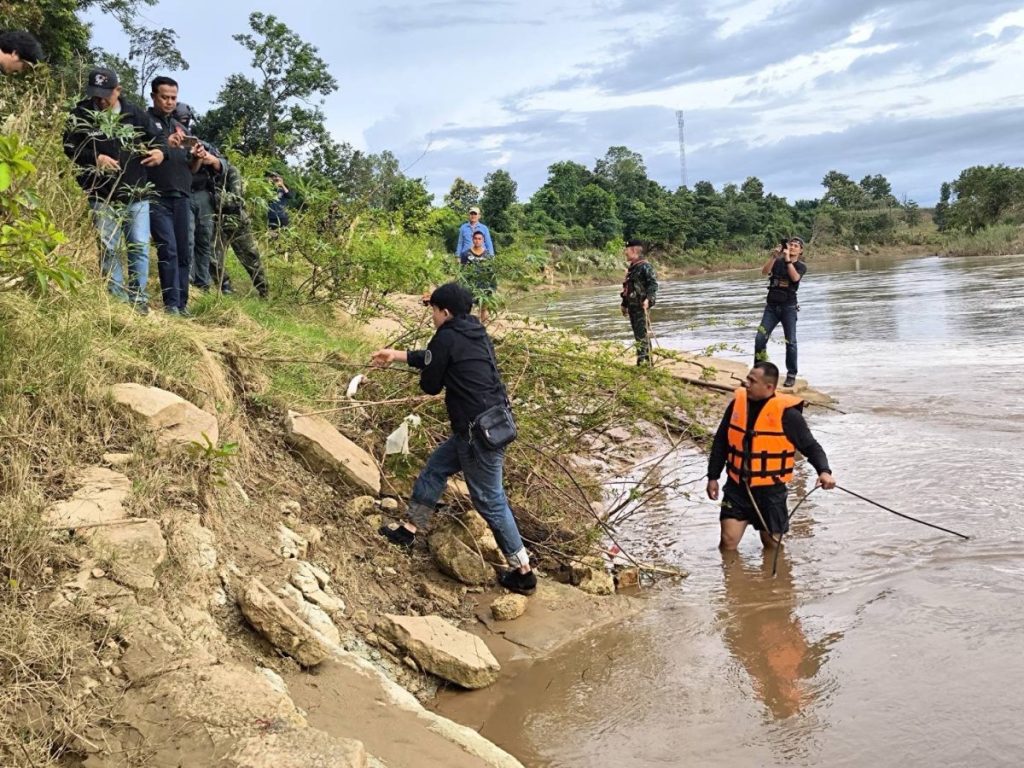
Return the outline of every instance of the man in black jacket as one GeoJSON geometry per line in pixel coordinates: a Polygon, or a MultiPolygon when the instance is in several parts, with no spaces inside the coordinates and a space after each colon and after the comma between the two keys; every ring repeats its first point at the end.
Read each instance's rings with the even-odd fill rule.
{"type": "Polygon", "coordinates": [[[86,193],[101,240],[101,271],[107,277],[109,292],[119,299],[130,302],[142,315],[148,312],[146,289],[149,265],[150,222],[148,171],[164,162],[164,149],[159,135],[143,109],[122,98],[117,74],[109,69],[97,68],[89,72],[87,83],[87,98],[79,102],[71,112],[64,135],[64,151],[79,168],[77,181],[86,193]],[[119,251],[127,243],[128,282],[126,287],[119,251]]]}
{"type": "Polygon", "coordinates": [[[153,128],[167,144],[167,159],[150,173],[150,180],[156,188],[157,195],[150,205],[150,224],[158,255],[158,270],[165,313],[176,315],[188,315],[187,307],[191,261],[189,234],[191,214],[190,198],[192,179],[190,150],[197,142],[174,117],[179,85],[172,78],[160,76],[153,80],[151,94],[154,105],[147,111],[153,128]]]}
{"type": "Polygon", "coordinates": [[[474,505],[491,529],[511,568],[498,578],[501,585],[512,591],[528,595],[536,590],[536,579],[503,487],[504,449],[490,450],[471,432],[473,421],[482,413],[493,406],[506,402],[506,390],[495,365],[493,345],[478,319],[469,314],[473,303],[472,294],[456,282],[438,287],[430,296],[429,302],[436,331],[426,350],[381,349],[373,354],[373,363],[381,367],[398,360],[421,370],[420,387],[426,394],[438,394],[443,388],[453,434],[432,453],[414,485],[408,509],[408,521],[396,528],[382,527],[380,533],[397,545],[411,547],[417,531],[425,528],[451,476],[462,470],[474,505]]]}
{"type": "Polygon", "coordinates": [[[818,473],[818,485],[827,490],[836,487],[825,452],[812,435],[802,415],[803,400],[795,396],[776,393],[780,371],[773,363],[757,362],[747,375],[744,386],[735,391],[734,399],[727,407],[714,439],[708,463],[707,496],[714,501],[719,498],[719,477],[724,467],[728,472],[720,514],[721,535],[719,547],[724,551],[735,550],[749,523],[759,531],[763,547],[770,548],[776,546],[790,526],[787,508],[787,484],[792,478],[797,450],[804,455],[818,473]]]}

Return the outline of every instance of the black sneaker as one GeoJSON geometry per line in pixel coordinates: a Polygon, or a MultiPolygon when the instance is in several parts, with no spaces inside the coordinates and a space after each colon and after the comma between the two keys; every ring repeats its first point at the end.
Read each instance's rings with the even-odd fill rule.
{"type": "Polygon", "coordinates": [[[795,375],[787,375],[782,386],[787,387],[792,387],[796,384],[796,379],[795,375]]]}
{"type": "Polygon", "coordinates": [[[524,574],[516,569],[506,571],[499,575],[498,580],[500,585],[506,589],[513,592],[524,595],[529,596],[536,592],[537,584],[537,579],[532,570],[524,574]]]}
{"type": "Polygon", "coordinates": [[[400,525],[394,528],[384,525],[378,529],[378,533],[386,538],[393,544],[408,549],[412,549],[415,538],[415,534],[403,526],[400,525]]]}

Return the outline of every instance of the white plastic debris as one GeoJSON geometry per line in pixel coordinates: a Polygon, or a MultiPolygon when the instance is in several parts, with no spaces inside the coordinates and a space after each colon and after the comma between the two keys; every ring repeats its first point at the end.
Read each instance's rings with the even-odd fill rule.
{"type": "Polygon", "coordinates": [[[418,415],[412,414],[403,419],[402,424],[387,437],[385,448],[385,455],[389,455],[398,453],[405,454],[409,454],[409,429],[420,426],[422,420],[418,415]]]}
{"type": "Polygon", "coordinates": [[[354,398],[361,383],[363,382],[364,378],[363,374],[358,374],[351,379],[346,390],[346,396],[350,399],[354,398]]]}

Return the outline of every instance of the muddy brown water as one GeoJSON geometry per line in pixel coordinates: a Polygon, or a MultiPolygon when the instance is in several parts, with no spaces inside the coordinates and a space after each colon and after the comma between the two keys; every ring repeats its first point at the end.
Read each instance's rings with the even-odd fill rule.
{"type": "MultiPolygon", "coordinates": [[[[862,260],[811,268],[800,292],[799,349],[802,376],[837,399],[845,414],[814,410],[809,419],[841,484],[898,510],[971,535],[966,542],[879,510],[836,491],[813,493],[798,512],[775,578],[750,532],[733,558],[718,554],[717,507],[701,495],[703,480],[635,520],[623,534],[637,552],[689,569],[690,579],[648,591],[646,610],[546,661],[510,671],[510,679],[489,690],[444,698],[440,708],[515,754],[528,766],[611,768],[652,766],[1007,766],[1024,764],[1024,577],[1024,415],[1019,387],[1024,375],[1024,256],[990,258],[862,260]]],[[[653,319],[659,344],[692,351],[720,342],[740,347],[719,354],[748,358],[764,292],[759,274],[746,272],[665,283],[653,319]]],[[[555,323],[579,327],[595,337],[627,339],[629,330],[617,311],[614,288],[578,290],[527,308],[555,323]]],[[[673,477],[690,481],[703,473],[704,458],[692,452],[676,458],[673,477]]],[[[813,486],[813,471],[801,469],[790,502],[813,486]]],[[[781,343],[768,350],[781,361],[781,343]]]]}

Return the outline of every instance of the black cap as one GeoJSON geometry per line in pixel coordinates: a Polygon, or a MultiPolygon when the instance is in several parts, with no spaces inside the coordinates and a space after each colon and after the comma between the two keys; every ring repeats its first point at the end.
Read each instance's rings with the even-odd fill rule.
{"type": "Polygon", "coordinates": [[[433,292],[428,303],[442,310],[446,309],[454,315],[465,315],[471,311],[473,303],[473,296],[466,288],[456,282],[451,282],[438,287],[433,292]]]}
{"type": "Polygon", "coordinates": [[[643,247],[643,243],[638,239],[629,239],[626,243],[625,247],[629,248],[630,247],[643,247]]]}
{"type": "Polygon", "coordinates": [[[118,76],[114,71],[104,68],[94,68],[88,73],[86,92],[89,97],[99,97],[106,98],[110,97],[114,90],[119,84],[119,80],[118,76]]]}
{"type": "Polygon", "coordinates": [[[187,125],[191,123],[194,119],[194,112],[189,104],[182,102],[178,102],[173,113],[174,118],[187,125]]]}

